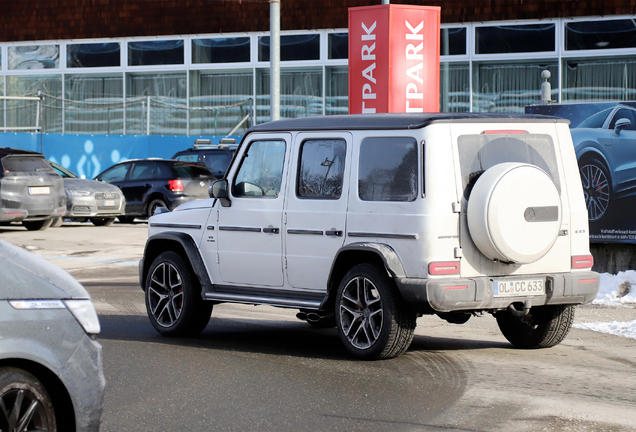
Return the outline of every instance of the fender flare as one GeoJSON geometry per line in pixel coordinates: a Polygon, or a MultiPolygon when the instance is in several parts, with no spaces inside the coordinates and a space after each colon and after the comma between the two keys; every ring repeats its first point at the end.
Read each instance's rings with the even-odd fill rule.
{"type": "Polygon", "coordinates": [[[180,232],[165,231],[154,235],[147,240],[144,250],[143,258],[140,262],[140,283],[142,290],[145,290],[145,282],[150,266],[158,255],[171,249],[162,248],[157,251],[153,250],[153,245],[157,245],[157,243],[178,243],[185,252],[187,258],[202,287],[210,286],[212,283],[203,260],[194,239],[186,233],[180,232]],[[147,259],[150,255],[151,259],[147,259]]]}
{"type": "Polygon", "coordinates": [[[363,251],[373,253],[377,255],[383,260],[385,267],[389,272],[393,278],[402,278],[406,276],[403,266],[395,250],[391,246],[381,243],[365,242],[349,243],[342,247],[337,253],[331,268],[328,280],[331,280],[334,271],[334,267],[342,253],[350,251],[363,251]]]}

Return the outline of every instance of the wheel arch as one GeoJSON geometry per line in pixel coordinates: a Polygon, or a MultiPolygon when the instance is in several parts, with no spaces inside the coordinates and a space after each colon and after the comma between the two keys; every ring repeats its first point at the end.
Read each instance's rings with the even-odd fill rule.
{"type": "Polygon", "coordinates": [[[202,286],[208,286],[212,284],[206,267],[193,238],[186,233],[180,232],[162,232],[152,236],[147,240],[144,252],[143,259],[140,263],[140,283],[141,287],[145,292],[145,283],[150,267],[156,258],[162,253],[168,251],[173,251],[181,255],[190,266],[193,272],[202,286]]]}
{"type": "Polygon", "coordinates": [[[614,188],[614,181],[611,168],[606,156],[602,152],[595,148],[591,147],[587,147],[580,153],[577,152],[577,158],[579,166],[586,161],[592,160],[596,160],[603,164],[608,173],[611,189],[613,192],[614,188]]]}
{"type": "Polygon", "coordinates": [[[391,246],[380,243],[361,242],[359,243],[352,243],[344,246],[337,253],[331,268],[328,280],[328,295],[321,308],[323,308],[334,303],[336,292],[341,280],[350,269],[359,264],[366,263],[372,263],[383,268],[391,278],[406,277],[405,272],[401,262],[396,252],[391,246]]]}
{"type": "Polygon", "coordinates": [[[60,431],[76,431],[76,417],[72,399],[65,385],[56,374],[45,366],[32,360],[17,358],[8,358],[0,360],[0,367],[11,367],[21,369],[33,375],[42,383],[52,400],[56,419],[57,427],[60,431]]]}

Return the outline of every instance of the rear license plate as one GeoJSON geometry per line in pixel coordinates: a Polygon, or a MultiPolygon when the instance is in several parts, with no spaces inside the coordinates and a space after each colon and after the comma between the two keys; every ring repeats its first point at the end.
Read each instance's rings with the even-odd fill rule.
{"type": "Polygon", "coordinates": [[[50,194],[50,188],[48,187],[29,187],[29,194],[32,195],[46,195],[50,194]]]}
{"type": "Polygon", "coordinates": [[[103,206],[106,207],[114,207],[115,205],[115,200],[104,200],[103,202],[103,206]]]}
{"type": "Polygon", "coordinates": [[[518,280],[494,281],[494,297],[509,297],[532,296],[545,295],[545,283],[543,279],[534,279],[532,280],[518,280]]]}

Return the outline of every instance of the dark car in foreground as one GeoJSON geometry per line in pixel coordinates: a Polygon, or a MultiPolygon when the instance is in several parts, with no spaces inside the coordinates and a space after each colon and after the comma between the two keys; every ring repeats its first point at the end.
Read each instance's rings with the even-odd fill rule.
{"type": "Polygon", "coordinates": [[[33,254],[0,240],[1,279],[0,292],[0,431],[99,431],[105,382],[102,365],[102,346],[94,340],[100,329],[98,318],[87,291],[67,273],[33,254]]]}
{"type": "Polygon", "coordinates": [[[217,178],[223,178],[226,172],[237,148],[234,138],[227,142],[223,142],[217,145],[212,145],[209,140],[195,140],[195,145],[189,149],[177,152],[172,158],[178,160],[190,162],[197,162],[204,163],[210,172],[217,178]]]}
{"type": "Polygon", "coordinates": [[[209,198],[208,189],[210,184],[215,178],[207,169],[204,164],[165,159],[145,159],[121,162],[100,173],[95,179],[104,182],[110,183],[120,188],[126,198],[126,210],[124,216],[118,216],[121,222],[132,222],[135,217],[151,217],[157,208],[164,207],[172,210],[181,204],[198,199],[209,198]]]}
{"type": "Polygon", "coordinates": [[[0,148],[0,223],[21,222],[29,230],[42,230],[50,226],[53,220],[66,214],[66,201],[64,190],[63,180],[48,163],[42,154],[29,151],[9,148],[0,148]]]}
{"type": "MultiPolygon", "coordinates": [[[[126,202],[122,192],[118,187],[107,183],[86,179],[82,179],[69,170],[54,162],[49,161],[54,170],[63,178],[64,186],[67,202],[67,210],[65,218],[75,221],[84,221],[88,219],[96,226],[106,226],[112,224],[116,217],[124,215],[126,202]]],[[[59,225],[63,218],[59,218],[59,225]]]]}

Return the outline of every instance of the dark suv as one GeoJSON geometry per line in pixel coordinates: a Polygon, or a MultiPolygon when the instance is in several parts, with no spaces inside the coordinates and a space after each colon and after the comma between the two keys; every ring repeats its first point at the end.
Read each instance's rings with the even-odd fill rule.
{"type": "Polygon", "coordinates": [[[208,198],[208,188],[214,177],[206,168],[204,164],[193,162],[184,162],[175,160],[153,159],[145,159],[141,160],[130,160],[116,164],[98,175],[95,180],[111,183],[119,187],[122,191],[126,200],[126,214],[118,217],[121,222],[131,223],[135,217],[147,217],[152,216],[158,207],[166,207],[171,210],[184,203],[197,199],[208,198]]]}
{"type": "Polygon", "coordinates": [[[190,162],[197,162],[204,163],[209,171],[217,178],[223,178],[227,170],[237,148],[234,139],[222,140],[220,144],[216,145],[212,145],[210,140],[196,139],[193,148],[177,152],[172,158],[178,160],[190,162]]]}
{"type": "Polygon", "coordinates": [[[21,222],[29,230],[43,230],[50,226],[53,219],[64,216],[66,212],[66,200],[62,177],[58,175],[48,163],[42,154],[30,151],[7,148],[0,148],[0,223],[21,222]]]}

